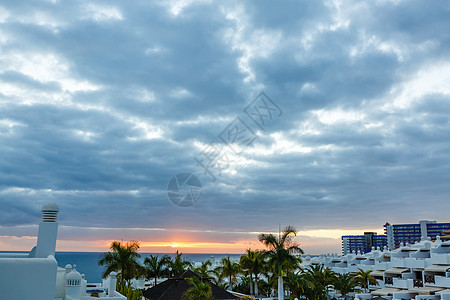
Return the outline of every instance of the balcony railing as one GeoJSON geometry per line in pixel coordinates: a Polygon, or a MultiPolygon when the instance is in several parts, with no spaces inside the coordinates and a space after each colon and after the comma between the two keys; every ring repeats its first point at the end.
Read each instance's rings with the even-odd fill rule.
{"type": "Polygon", "coordinates": [[[446,287],[450,287],[450,279],[449,277],[441,276],[436,275],[435,278],[435,284],[439,286],[446,287]]]}

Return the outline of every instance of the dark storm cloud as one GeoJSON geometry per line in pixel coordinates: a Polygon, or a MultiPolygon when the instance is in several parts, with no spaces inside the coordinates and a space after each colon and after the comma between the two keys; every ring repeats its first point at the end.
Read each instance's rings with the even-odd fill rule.
{"type": "MultiPolygon", "coordinates": [[[[270,2],[201,2],[197,3],[167,2],[157,5],[144,2],[131,5],[108,2],[2,3],[0,11],[0,140],[0,226],[31,224],[38,222],[40,205],[49,200],[59,203],[61,222],[68,226],[152,228],[228,231],[272,231],[280,224],[294,224],[301,230],[348,227],[377,228],[387,221],[415,221],[424,218],[446,221],[443,211],[448,208],[449,152],[449,91],[446,79],[450,79],[448,31],[449,5],[444,1],[432,6],[424,2],[386,1],[367,3],[292,1],[282,4],[270,2]],[[242,117],[253,130],[257,128],[242,111],[262,89],[285,111],[280,118],[272,120],[254,143],[214,183],[193,160],[210,141],[220,142],[218,136],[235,117],[242,117]],[[169,179],[179,172],[193,172],[199,176],[204,186],[202,198],[194,208],[181,209],[168,202],[166,191],[169,179]]],[[[63,234],[76,238],[86,232],[74,227],[63,234]]],[[[113,240],[115,231],[110,229],[107,236],[113,240]]],[[[223,240],[232,238],[233,234],[224,234],[223,240]]],[[[26,234],[17,228],[17,235],[26,234]]]]}

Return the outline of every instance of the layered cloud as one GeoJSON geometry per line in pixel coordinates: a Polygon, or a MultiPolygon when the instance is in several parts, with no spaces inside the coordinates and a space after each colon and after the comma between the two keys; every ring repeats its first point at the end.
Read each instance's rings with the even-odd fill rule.
{"type": "Polygon", "coordinates": [[[0,249],[31,243],[43,203],[54,200],[60,207],[61,239],[78,249],[75,241],[107,241],[117,239],[139,239],[149,247],[173,244],[183,236],[197,243],[216,243],[227,252],[227,242],[246,247],[256,241],[257,232],[276,232],[279,225],[293,224],[301,233],[300,241],[313,252],[338,252],[340,230],[381,230],[384,223],[416,222],[420,219],[447,221],[449,186],[450,114],[449,4],[445,2],[375,1],[368,3],[352,3],[345,1],[286,1],[283,5],[269,1],[248,2],[168,1],[154,4],[143,1],[128,5],[118,1],[38,2],[18,3],[11,1],[0,4],[0,234],[0,249]],[[257,139],[241,155],[229,154],[233,161],[214,181],[194,160],[213,140],[225,147],[218,135],[238,116],[257,134],[257,139]],[[202,181],[202,196],[193,208],[178,208],[167,199],[167,185],[172,176],[185,172],[193,173],[202,181]],[[284,113],[268,122],[265,132],[249,119],[243,110],[263,90],[284,113]],[[331,230],[332,236],[317,236],[318,229],[331,230]]]}

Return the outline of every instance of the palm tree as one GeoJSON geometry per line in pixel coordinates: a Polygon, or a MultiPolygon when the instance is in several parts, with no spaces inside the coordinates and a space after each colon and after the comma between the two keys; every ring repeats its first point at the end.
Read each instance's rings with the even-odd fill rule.
{"type": "Polygon", "coordinates": [[[255,277],[255,295],[258,295],[258,279],[259,275],[263,273],[266,267],[266,265],[264,259],[264,251],[258,250],[254,252],[254,254],[252,262],[252,271],[255,277]]]}
{"type": "Polygon", "coordinates": [[[322,286],[326,293],[328,299],[328,285],[332,284],[335,277],[335,273],[330,269],[332,268],[325,267],[325,269],[323,265],[315,265],[317,266],[312,266],[308,269],[307,273],[311,276],[308,276],[315,282],[317,286],[317,290],[319,290],[322,286]]]}
{"type": "Polygon", "coordinates": [[[272,288],[268,281],[270,280],[268,278],[264,279],[260,278],[258,284],[259,291],[260,289],[258,296],[259,294],[269,296],[271,291],[272,291],[272,288]]]}
{"type": "Polygon", "coordinates": [[[272,234],[260,234],[258,238],[265,246],[269,248],[265,253],[269,264],[272,268],[273,272],[278,276],[278,300],[284,300],[283,285],[283,273],[287,271],[296,269],[301,261],[299,257],[294,255],[298,253],[303,254],[303,251],[298,244],[292,241],[292,237],[297,235],[296,229],[292,226],[287,226],[278,237],[272,234]]]}
{"type": "Polygon", "coordinates": [[[364,269],[358,268],[359,271],[356,273],[355,277],[355,281],[363,288],[365,292],[368,292],[369,286],[370,285],[378,285],[378,283],[376,279],[374,277],[370,276],[371,270],[366,271],[362,270],[364,269]]]}
{"type": "Polygon", "coordinates": [[[202,262],[200,267],[194,269],[194,272],[201,276],[201,278],[208,278],[209,276],[212,272],[209,268],[212,264],[211,260],[207,260],[203,262],[202,262]]]}
{"type": "Polygon", "coordinates": [[[138,263],[137,259],[140,258],[140,254],[137,253],[139,248],[139,243],[135,241],[128,242],[124,244],[123,242],[114,241],[110,246],[111,252],[107,252],[103,253],[97,263],[102,266],[106,264],[106,269],[103,273],[103,278],[106,278],[110,273],[114,271],[118,273],[121,280],[125,280],[129,284],[131,279],[140,276],[142,270],[142,266],[138,263]]]}
{"type": "Polygon", "coordinates": [[[150,257],[146,257],[144,260],[144,265],[146,266],[147,272],[147,278],[149,278],[154,277],[155,285],[156,287],[157,283],[157,278],[162,276],[165,272],[168,264],[170,260],[170,256],[164,255],[161,259],[156,255],[157,256],[150,255],[150,257]]]}
{"type": "Polygon", "coordinates": [[[247,249],[245,254],[240,257],[240,264],[241,268],[244,272],[250,276],[250,294],[254,295],[253,294],[253,275],[255,280],[254,285],[255,289],[254,290],[254,294],[258,296],[258,276],[264,271],[265,267],[265,263],[263,253],[265,252],[260,250],[252,251],[251,249],[247,249]]]}
{"type": "MultiPolygon", "coordinates": [[[[234,291],[239,293],[246,294],[250,294],[250,278],[248,274],[244,274],[244,276],[242,276],[239,278],[240,280],[241,281],[234,286],[234,291]]],[[[247,271],[244,273],[248,273],[248,271],[247,271]]]]}
{"type": "MultiPolygon", "coordinates": [[[[212,279],[215,284],[222,287],[221,285],[224,284],[224,282],[223,281],[224,277],[221,271],[221,267],[217,267],[210,272],[214,275],[212,279]]],[[[225,289],[228,287],[223,288],[225,289]]],[[[225,283],[226,284],[227,286],[227,283],[225,283]]]]}
{"type": "Polygon", "coordinates": [[[188,278],[186,279],[189,283],[191,286],[183,295],[182,299],[189,300],[213,300],[211,286],[206,282],[202,282],[199,278],[193,277],[192,278],[188,278]]]}
{"type": "Polygon", "coordinates": [[[313,284],[314,288],[311,288],[308,286],[305,287],[305,295],[307,299],[311,299],[318,300],[328,299],[328,295],[326,287],[322,282],[323,282],[322,275],[319,273],[308,270],[308,271],[304,272],[303,274],[304,278],[313,284]]]}
{"type": "Polygon", "coordinates": [[[250,249],[247,249],[245,254],[240,257],[240,266],[242,270],[250,276],[249,279],[249,287],[250,295],[253,295],[253,269],[252,271],[253,265],[253,261],[255,256],[255,252],[250,249]]]}
{"type": "Polygon", "coordinates": [[[339,291],[342,296],[346,298],[347,298],[347,294],[353,290],[356,286],[357,284],[353,278],[349,273],[344,273],[346,274],[336,274],[333,283],[335,290],[339,291]]]}
{"type": "Polygon", "coordinates": [[[237,263],[232,261],[229,256],[221,259],[221,266],[220,266],[216,269],[221,273],[223,277],[228,277],[229,279],[229,285],[231,291],[233,288],[233,281],[236,281],[236,276],[240,271],[240,265],[237,263]]]}
{"type": "Polygon", "coordinates": [[[188,268],[192,268],[192,263],[183,259],[182,257],[182,253],[180,253],[177,249],[175,257],[168,262],[169,272],[169,277],[172,277],[178,275],[188,268]]]}
{"type": "Polygon", "coordinates": [[[289,272],[288,276],[286,278],[286,284],[294,296],[299,299],[301,296],[305,296],[308,295],[308,291],[313,290],[315,287],[314,283],[310,281],[307,277],[305,273],[300,272],[300,273],[289,272]]]}

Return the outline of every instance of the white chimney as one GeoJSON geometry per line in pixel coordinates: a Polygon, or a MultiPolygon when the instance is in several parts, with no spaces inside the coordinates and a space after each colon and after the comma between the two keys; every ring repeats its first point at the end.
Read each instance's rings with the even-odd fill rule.
{"type": "Polygon", "coordinates": [[[116,285],[117,280],[116,277],[117,273],[113,271],[113,272],[110,273],[109,277],[109,282],[108,295],[109,297],[113,297],[115,295],[116,285]]]}
{"type": "Polygon", "coordinates": [[[53,202],[49,202],[43,206],[41,210],[42,214],[42,220],[39,225],[38,237],[36,249],[36,258],[46,258],[50,255],[55,256],[55,251],[57,235],[57,229],[58,225],[57,220],[57,215],[59,211],[57,204],[53,202]]]}
{"type": "Polygon", "coordinates": [[[76,270],[76,266],[75,264],[72,270],[66,277],[65,298],[67,300],[80,300],[81,296],[81,292],[82,278],[81,274],[76,270]]]}

